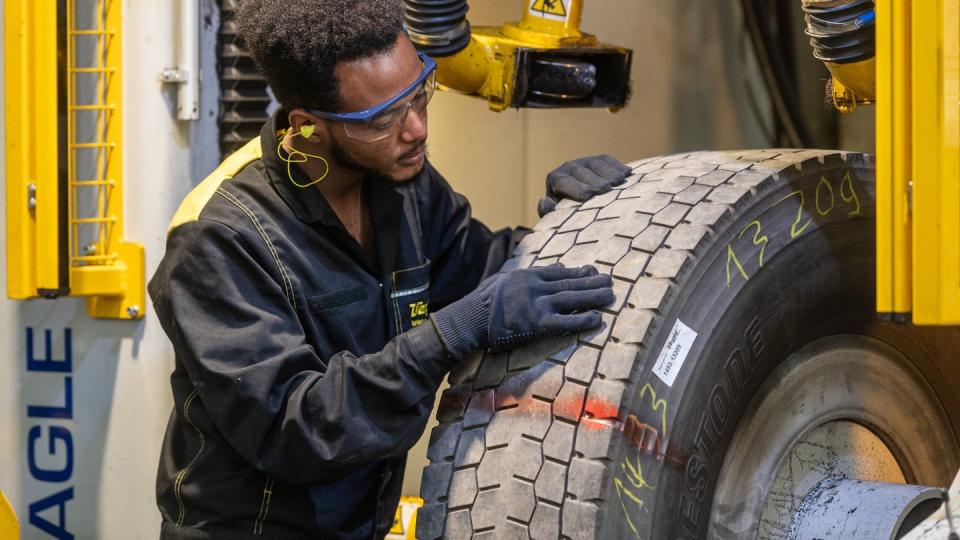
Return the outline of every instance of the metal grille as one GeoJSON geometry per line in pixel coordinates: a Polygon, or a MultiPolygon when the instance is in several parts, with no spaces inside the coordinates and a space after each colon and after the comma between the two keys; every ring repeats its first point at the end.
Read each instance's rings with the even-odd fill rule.
{"type": "Polygon", "coordinates": [[[114,229],[117,219],[115,207],[117,197],[120,154],[119,97],[121,80],[119,74],[119,37],[111,17],[118,7],[114,3],[121,0],[67,0],[68,41],[67,45],[68,101],[68,159],[70,248],[69,259],[71,266],[113,265],[118,257],[115,244],[119,239],[114,229]]]}
{"type": "Polygon", "coordinates": [[[238,0],[220,0],[221,18],[221,26],[219,36],[219,73],[221,93],[220,100],[220,118],[219,122],[221,155],[225,157],[259,134],[260,128],[268,118],[267,109],[271,102],[266,80],[258,71],[251,57],[243,49],[238,41],[234,16],[238,0]]]}

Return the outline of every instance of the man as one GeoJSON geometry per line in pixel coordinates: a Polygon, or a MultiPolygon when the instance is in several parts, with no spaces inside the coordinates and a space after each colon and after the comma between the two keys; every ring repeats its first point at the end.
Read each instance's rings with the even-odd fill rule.
{"type": "MultiPolygon", "coordinates": [[[[164,538],[361,538],[382,537],[389,529],[399,497],[405,454],[423,433],[441,379],[458,360],[485,347],[508,348],[544,335],[584,331],[600,326],[598,308],[613,302],[610,278],[591,268],[536,268],[494,274],[511,252],[512,232],[493,233],[470,216],[470,208],[426,161],[427,105],[435,86],[434,61],[417,53],[404,33],[397,0],[250,0],[238,6],[239,32],[282,106],[263,129],[259,139],[231,158],[187,197],[170,226],[166,254],[148,287],[159,318],[175,349],[176,363],[171,379],[175,405],[164,441],[156,486],[164,538]]],[[[594,158],[566,164],[548,180],[552,195],[585,198],[623,180],[628,169],[610,158],[594,158]]]]}

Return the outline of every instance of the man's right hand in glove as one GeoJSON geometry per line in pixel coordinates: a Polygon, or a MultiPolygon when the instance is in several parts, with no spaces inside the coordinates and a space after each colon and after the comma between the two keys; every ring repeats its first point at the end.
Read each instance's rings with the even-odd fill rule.
{"type": "Polygon", "coordinates": [[[615,300],[610,276],[601,274],[592,266],[570,268],[554,265],[498,273],[485,280],[470,294],[430,316],[448,350],[458,361],[475,351],[488,348],[506,349],[546,336],[586,331],[599,327],[602,322],[600,314],[591,310],[612,304],[615,300]]]}

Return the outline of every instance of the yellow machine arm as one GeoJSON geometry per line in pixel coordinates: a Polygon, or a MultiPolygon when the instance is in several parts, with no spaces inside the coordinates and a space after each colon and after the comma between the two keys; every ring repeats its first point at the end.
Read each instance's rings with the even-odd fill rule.
{"type": "Polygon", "coordinates": [[[438,58],[438,81],[446,88],[486,99],[492,110],[499,111],[512,107],[556,108],[561,107],[602,107],[617,111],[628,102],[632,52],[624,48],[601,44],[596,37],[579,30],[584,0],[526,0],[526,8],[521,20],[494,27],[471,27],[466,20],[466,0],[433,2],[426,0],[407,0],[405,8],[409,34],[418,47],[438,58]]]}

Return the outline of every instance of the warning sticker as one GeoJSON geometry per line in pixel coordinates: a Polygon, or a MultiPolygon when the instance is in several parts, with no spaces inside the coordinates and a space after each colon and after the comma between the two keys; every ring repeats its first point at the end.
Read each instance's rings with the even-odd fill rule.
{"type": "Polygon", "coordinates": [[[698,334],[678,319],[661,351],[653,369],[654,373],[668,386],[672,386],[698,334]]]}
{"type": "Polygon", "coordinates": [[[530,13],[538,17],[560,20],[566,20],[568,13],[566,3],[570,0],[534,0],[530,8],[530,13]]]}

